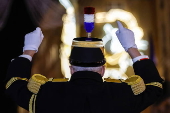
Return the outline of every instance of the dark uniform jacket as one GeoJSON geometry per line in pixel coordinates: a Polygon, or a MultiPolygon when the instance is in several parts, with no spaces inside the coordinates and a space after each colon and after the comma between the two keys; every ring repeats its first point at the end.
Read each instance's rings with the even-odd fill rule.
{"type": "MultiPolygon", "coordinates": [[[[63,82],[47,82],[40,87],[37,94],[32,93],[28,88],[29,81],[23,80],[22,79],[14,80],[8,88],[7,87],[6,93],[11,96],[18,105],[28,110],[31,108],[36,110],[32,112],[39,113],[139,113],[155,102],[162,94],[162,88],[158,87],[155,85],[146,85],[146,89],[141,93],[137,95],[134,95],[131,86],[124,82],[120,83],[103,81],[101,75],[95,72],[85,71],[74,72],[69,81],[63,82]]],[[[160,76],[152,60],[148,59],[146,60],[138,61],[133,64],[135,74],[140,76],[144,81],[145,84],[156,82],[162,83],[163,81],[160,76]]],[[[7,77],[7,82],[13,77],[17,77],[30,79],[31,69],[31,63],[28,59],[21,57],[16,57],[11,63],[8,70],[7,77]]]]}

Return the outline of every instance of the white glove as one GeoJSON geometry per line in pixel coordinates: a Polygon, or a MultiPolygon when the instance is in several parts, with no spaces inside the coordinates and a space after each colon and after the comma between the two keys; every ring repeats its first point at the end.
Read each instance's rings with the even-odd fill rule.
{"type": "Polygon", "coordinates": [[[118,29],[116,32],[117,38],[118,36],[119,42],[120,42],[122,46],[125,50],[126,51],[130,48],[137,48],[137,45],[135,43],[135,39],[133,31],[132,31],[128,29],[124,28],[120,21],[117,21],[118,29]]]}
{"type": "Polygon", "coordinates": [[[25,35],[25,39],[24,44],[23,51],[28,50],[36,50],[37,53],[38,51],[38,49],[44,37],[44,35],[42,33],[41,28],[37,27],[35,31],[34,29],[34,31],[29,33],[25,35]]]}

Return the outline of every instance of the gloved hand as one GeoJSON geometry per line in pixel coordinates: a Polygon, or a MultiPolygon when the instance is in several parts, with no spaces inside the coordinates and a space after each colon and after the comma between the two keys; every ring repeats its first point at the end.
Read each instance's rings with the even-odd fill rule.
{"type": "Polygon", "coordinates": [[[38,49],[44,37],[44,35],[43,35],[40,27],[37,27],[35,31],[34,29],[34,31],[29,33],[25,35],[25,39],[24,44],[23,51],[28,50],[36,50],[34,51],[38,52],[38,49]]]}
{"type": "Polygon", "coordinates": [[[122,46],[125,50],[126,51],[130,48],[137,48],[137,45],[135,43],[135,39],[133,31],[132,31],[128,29],[124,28],[120,21],[117,21],[118,29],[116,32],[117,38],[118,36],[119,42],[120,42],[122,46]]]}

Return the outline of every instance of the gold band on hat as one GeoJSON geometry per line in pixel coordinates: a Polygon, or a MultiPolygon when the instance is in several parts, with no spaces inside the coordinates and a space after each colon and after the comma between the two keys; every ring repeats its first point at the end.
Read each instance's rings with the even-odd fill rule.
{"type": "Polygon", "coordinates": [[[101,41],[77,41],[73,40],[72,45],[74,47],[83,47],[96,48],[104,47],[103,44],[103,42],[101,41]]]}
{"type": "Polygon", "coordinates": [[[104,54],[104,46],[102,41],[77,41],[73,40],[72,45],[72,47],[70,48],[76,47],[80,47],[93,48],[100,48],[103,54],[104,54]]]}

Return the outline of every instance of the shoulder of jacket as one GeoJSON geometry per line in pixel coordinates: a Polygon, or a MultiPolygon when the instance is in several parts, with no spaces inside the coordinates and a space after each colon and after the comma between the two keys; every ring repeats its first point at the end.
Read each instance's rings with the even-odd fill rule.
{"type": "Polygon", "coordinates": [[[37,94],[38,93],[41,86],[48,82],[66,82],[70,79],[66,78],[47,78],[43,75],[39,74],[34,74],[28,81],[28,82],[27,86],[29,90],[30,91],[35,94],[37,94]]]}
{"type": "Polygon", "coordinates": [[[136,95],[137,95],[143,92],[146,88],[145,84],[143,80],[140,76],[136,75],[133,75],[129,77],[125,80],[120,79],[116,80],[118,79],[114,79],[106,78],[105,81],[108,82],[121,83],[125,83],[130,86],[135,96],[136,95]]]}

